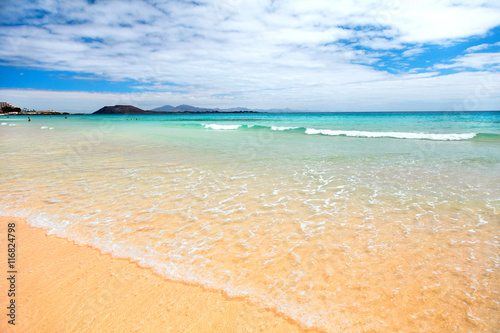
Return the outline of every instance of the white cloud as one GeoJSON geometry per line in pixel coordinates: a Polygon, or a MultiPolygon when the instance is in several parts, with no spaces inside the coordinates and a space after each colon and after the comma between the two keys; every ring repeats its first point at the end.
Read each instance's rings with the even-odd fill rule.
{"type": "Polygon", "coordinates": [[[492,45],[488,44],[482,44],[474,46],[473,46],[466,49],[465,51],[466,53],[470,53],[477,52],[488,48],[492,45]]]}
{"type": "Polygon", "coordinates": [[[60,111],[81,112],[93,112],[105,105],[130,104],[146,109],[154,108],[167,103],[176,105],[185,103],[209,107],[233,107],[240,104],[255,109],[291,107],[304,110],[343,111],[407,111],[418,110],[431,111],[498,110],[500,103],[500,73],[478,72],[439,76],[435,73],[408,74],[400,76],[384,75],[367,82],[361,74],[358,81],[352,80],[349,84],[333,78],[328,82],[313,80],[301,83],[291,74],[290,80],[296,84],[280,87],[242,91],[240,95],[218,96],[215,90],[194,87],[189,94],[171,92],[115,93],[68,92],[60,91],[11,89],[0,89],[0,98],[24,107],[42,109],[55,109],[60,111]],[[475,101],[474,109],[470,109],[470,99],[475,101]]]}
{"type": "MultiPolygon", "coordinates": [[[[401,0],[380,2],[375,0],[303,1],[232,0],[200,1],[201,5],[178,1],[97,1],[91,6],[85,1],[66,1],[47,0],[35,2],[13,2],[2,7],[5,24],[17,24],[10,26],[2,26],[0,32],[0,59],[15,66],[93,74],[111,80],[136,80],[141,83],[149,83],[159,91],[146,94],[112,94],[84,95],[100,102],[133,96],[147,97],[159,103],[196,101],[200,106],[229,106],[247,104],[251,107],[280,107],[332,109],[340,98],[351,96],[352,109],[360,98],[394,98],[392,83],[417,82],[411,76],[396,77],[373,67],[386,52],[399,51],[406,59],[421,53],[427,44],[445,45],[457,40],[486,33],[500,23],[500,3],[490,0],[427,0],[419,1],[401,0]],[[164,83],[172,83],[187,93],[160,92],[171,87],[164,83]],[[387,91],[376,88],[385,86],[381,82],[388,82],[387,91]],[[40,8],[45,9],[48,14],[35,13],[40,8]],[[375,97],[370,92],[378,91],[375,97]]],[[[452,65],[430,66],[432,71],[449,66],[482,69],[497,58],[490,54],[489,60],[469,57],[457,58],[452,65]]],[[[419,82],[430,82],[434,78],[425,76],[419,82]]],[[[29,91],[28,95],[43,98],[41,94],[29,91]]],[[[60,92],[66,99],[74,95],[60,92]]]]}
{"type": "Polygon", "coordinates": [[[388,10],[389,15],[388,23],[401,33],[401,41],[411,43],[436,43],[440,44],[447,41],[471,36],[484,34],[491,29],[498,25],[500,21],[500,10],[498,2],[490,1],[470,1],[428,0],[414,1],[406,0],[401,2],[395,1],[401,4],[393,9],[388,10]]]}
{"type": "Polygon", "coordinates": [[[413,57],[417,55],[421,54],[425,52],[425,49],[417,47],[415,48],[409,49],[403,52],[402,55],[404,57],[413,57]]]}
{"type": "Polygon", "coordinates": [[[439,64],[434,67],[437,69],[460,68],[470,68],[482,70],[488,67],[492,66],[500,70],[500,53],[475,53],[473,54],[467,54],[464,56],[458,57],[454,59],[451,64],[439,64]]]}
{"type": "Polygon", "coordinates": [[[500,42],[496,42],[498,43],[490,44],[482,44],[470,47],[465,50],[466,53],[472,53],[480,51],[485,50],[494,46],[499,46],[500,44],[500,42]]]}

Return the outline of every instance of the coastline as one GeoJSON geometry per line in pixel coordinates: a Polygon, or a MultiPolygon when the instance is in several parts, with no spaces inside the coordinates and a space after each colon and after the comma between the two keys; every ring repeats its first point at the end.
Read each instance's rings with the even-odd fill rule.
{"type": "MultiPolygon", "coordinates": [[[[45,230],[29,226],[25,219],[10,217],[0,217],[0,235],[3,245],[7,237],[7,223],[15,222],[17,275],[16,286],[16,326],[9,325],[4,314],[0,326],[1,332],[22,332],[30,330],[38,332],[102,332],[107,331],[140,332],[311,332],[303,330],[294,323],[270,311],[261,310],[242,299],[231,299],[217,292],[178,282],[169,281],[147,269],[125,259],[115,258],[88,246],[81,246],[53,235],[47,235],[45,230]]],[[[7,256],[3,255],[0,261],[3,273],[7,271],[7,256]]],[[[4,295],[8,288],[6,279],[0,279],[0,288],[4,295]]],[[[3,295],[0,307],[3,314],[6,310],[7,296],[3,295]]],[[[3,253],[7,253],[7,244],[2,246],[3,253]]]]}
{"type": "MultiPolygon", "coordinates": [[[[80,116],[5,120],[1,127],[3,216],[26,217],[29,225],[42,229],[18,230],[19,252],[35,243],[30,255],[19,254],[18,296],[38,300],[25,309],[28,299],[20,300],[17,314],[25,322],[76,323],[80,329],[142,331],[251,331],[277,331],[261,313],[266,311],[302,328],[315,327],[328,332],[347,331],[397,332],[403,327],[407,331],[462,332],[494,332],[498,327],[500,276],[498,251],[500,155],[493,145],[500,143],[499,114],[447,116],[397,115],[318,116],[261,114],[251,115],[144,116],[131,123],[130,116],[80,116]],[[119,270],[108,264],[116,260],[100,253],[111,253],[133,267],[119,270]],[[59,235],[66,246],[44,244],[55,237],[45,233],[59,235]],[[233,300],[256,306],[234,310],[233,300]],[[222,297],[203,296],[198,285],[222,297]],[[23,236],[36,231],[41,238],[23,236]],[[93,256],[81,255],[91,249],[93,256]]],[[[5,291],[0,298],[0,310],[8,298],[5,291]]],[[[4,229],[0,248],[7,242],[4,229]]],[[[35,330],[51,331],[45,327],[36,325],[35,330]]],[[[7,260],[7,247],[0,259],[7,260]]]]}

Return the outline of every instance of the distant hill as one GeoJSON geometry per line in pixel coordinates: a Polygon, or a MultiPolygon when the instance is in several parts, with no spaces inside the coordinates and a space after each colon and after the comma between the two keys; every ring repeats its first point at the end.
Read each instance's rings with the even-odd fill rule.
{"type": "Polygon", "coordinates": [[[164,114],[187,113],[238,113],[242,112],[244,113],[265,112],[277,113],[288,112],[299,112],[288,108],[282,109],[271,109],[267,110],[255,109],[254,110],[243,107],[236,107],[223,109],[219,108],[202,108],[184,104],[179,106],[166,105],[150,110],[144,110],[131,105],[125,105],[105,106],[92,114],[164,114]]]}
{"type": "Polygon", "coordinates": [[[194,112],[206,112],[215,111],[226,112],[247,111],[254,111],[252,110],[247,108],[241,107],[237,107],[225,109],[215,108],[201,108],[189,105],[180,105],[175,107],[170,105],[166,105],[153,109],[152,110],[152,111],[161,112],[187,112],[185,111],[194,112]]]}
{"type": "Polygon", "coordinates": [[[184,112],[186,111],[195,112],[218,111],[220,109],[216,108],[201,108],[188,105],[180,105],[175,107],[170,105],[166,105],[159,107],[151,110],[153,111],[166,112],[184,112]]]}
{"type": "Polygon", "coordinates": [[[106,106],[93,113],[94,114],[146,114],[155,113],[155,112],[143,110],[134,106],[130,105],[117,105],[113,106],[106,106]]]}
{"type": "Polygon", "coordinates": [[[169,105],[165,105],[154,109],[151,110],[153,111],[158,111],[171,112],[176,108],[173,106],[169,105]]]}
{"type": "Polygon", "coordinates": [[[260,110],[255,110],[254,108],[254,110],[243,107],[232,107],[234,108],[221,109],[221,111],[227,111],[231,112],[236,111],[258,111],[260,110]]]}
{"type": "Polygon", "coordinates": [[[199,108],[187,105],[180,105],[175,107],[168,105],[152,110],[144,110],[131,105],[117,105],[113,106],[105,106],[92,114],[165,114],[188,113],[237,113],[241,112],[246,113],[253,113],[256,111],[251,111],[247,109],[241,108],[235,108],[235,110],[223,110],[217,109],[199,108]]]}

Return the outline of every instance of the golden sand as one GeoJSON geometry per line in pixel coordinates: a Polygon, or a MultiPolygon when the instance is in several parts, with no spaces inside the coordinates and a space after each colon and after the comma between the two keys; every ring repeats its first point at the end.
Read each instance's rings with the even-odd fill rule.
{"type": "Polygon", "coordinates": [[[7,275],[7,223],[15,222],[16,241],[16,326],[9,325],[6,315],[8,282],[5,277],[0,278],[1,302],[0,307],[1,311],[0,332],[7,332],[281,332],[304,332],[300,327],[270,311],[262,310],[242,299],[230,299],[220,293],[181,283],[168,281],[149,270],[127,260],[114,258],[88,246],[80,246],[52,235],[47,236],[45,230],[31,227],[22,218],[0,217],[1,256],[0,263],[2,275],[7,275]]]}

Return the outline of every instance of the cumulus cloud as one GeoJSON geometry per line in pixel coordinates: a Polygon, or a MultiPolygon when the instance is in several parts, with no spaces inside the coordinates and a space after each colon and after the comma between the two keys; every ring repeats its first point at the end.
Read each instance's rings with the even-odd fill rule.
{"type": "MultiPolygon", "coordinates": [[[[4,65],[91,74],[110,81],[137,81],[131,89],[150,89],[149,93],[123,94],[125,99],[133,95],[156,100],[160,103],[176,101],[215,106],[246,103],[251,107],[281,107],[293,101],[292,107],[314,109],[333,109],[347,96],[358,97],[363,93],[366,108],[370,108],[369,97],[394,99],[391,89],[396,83],[410,90],[433,80],[436,70],[463,67],[494,70],[497,57],[494,53],[477,57],[460,56],[448,63],[430,66],[432,73],[416,79],[409,74],[393,75],[379,67],[382,58],[392,56],[393,65],[398,66],[396,55],[406,59],[420,55],[430,46],[446,47],[472,36],[484,35],[500,24],[500,3],[492,0],[434,0],[410,1],[340,0],[336,1],[316,0],[240,0],[188,1],[132,0],[72,1],[42,0],[26,2],[7,1],[1,5],[3,20],[0,32],[0,58],[4,65]],[[178,93],[169,92],[172,83],[177,87],[178,93]],[[372,96],[372,90],[380,95],[372,96]]],[[[90,96],[101,102],[111,95],[90,96]]],[[[477,49],[468,48],[470,53],[481,50],[477,49]]]]}

